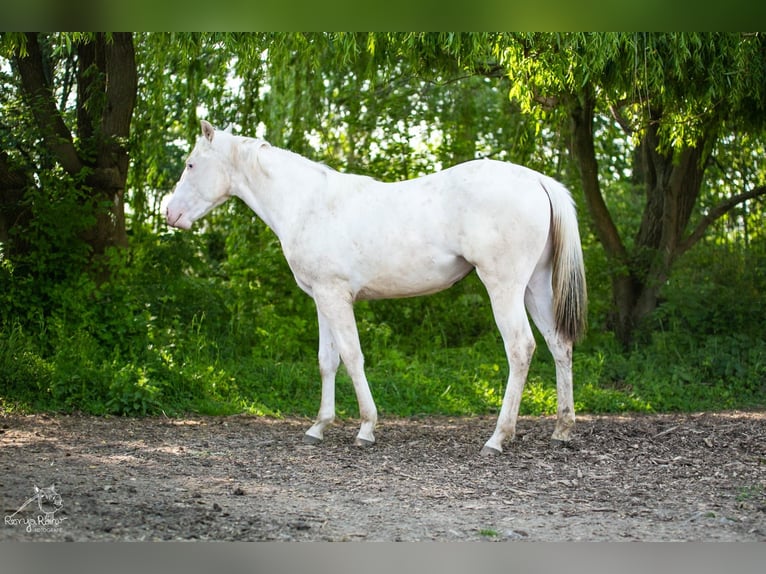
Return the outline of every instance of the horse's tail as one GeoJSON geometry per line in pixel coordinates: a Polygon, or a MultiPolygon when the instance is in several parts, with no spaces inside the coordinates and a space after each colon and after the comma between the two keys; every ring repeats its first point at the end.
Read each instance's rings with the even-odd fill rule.
{"type": "Polygon", "coordinates": [[[551,239],[553,246],[553,267],[552,271],[553,305],[557,331],[571,341],[575,342],[585,334],[587,326],[587,291],[583,256],[575,206],[569,191],[561,184],[551,179],[546,179],[545,183],[540,182],[549,197],[552,209],[551,239]]]}

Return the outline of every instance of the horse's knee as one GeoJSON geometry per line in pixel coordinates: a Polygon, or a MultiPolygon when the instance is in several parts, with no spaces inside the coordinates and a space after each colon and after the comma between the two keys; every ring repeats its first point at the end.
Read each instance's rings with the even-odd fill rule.
{"type": "Polygon", "coordinates": [[[318,358],[320,373],[323,379],[326,377],[334,377],[340,365],[340,357],[338,353],[332,349],[319,349],[318,358]]]}

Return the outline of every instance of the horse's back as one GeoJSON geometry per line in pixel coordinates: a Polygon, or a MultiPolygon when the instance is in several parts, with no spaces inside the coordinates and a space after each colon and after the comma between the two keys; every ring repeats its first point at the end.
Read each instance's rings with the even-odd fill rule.
{"type": "Polygon", "coordinates": [[[399,214],[430,210],[446,218],[461,217],[473,214],[493,214],[499,218],[516,213],[527,219],[531,212],[540,211],[547,213],[547,198],[545,187],[540,183],[555,182],[551,178],[528,168],[513,163],[487,159],[480,159],[465,162],[435,173],[399,182],[382,182],[366,177],[342,174],[337,174],[339,181],[334,185],[336,197],[331,200],[334,204],[338,199],[353,205],[355,213],[373,211],[382,217],[388,212],[399,214]]]}
{"type": "Polygon", "coordinates": [[[469,161],[433,175],[440,178],[439,192],[453,218],[453,224],[465,237],[477,239],[482,246],[499,241],[510,247],[533,239],[546,238],[550,220],[550,206],[545,187],[541,184],[551,179],[533,170],[507,162],[485,159],[469,161]]]}

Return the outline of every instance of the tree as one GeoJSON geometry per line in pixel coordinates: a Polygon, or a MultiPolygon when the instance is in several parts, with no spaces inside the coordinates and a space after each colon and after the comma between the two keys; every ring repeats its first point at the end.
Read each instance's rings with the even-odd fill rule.
{"type": "Polygon", "coordinates": [[[90,262],[126,240],[125,202],[129,202],[134,232],[151,219],[151,232],[163,228],[159,199],[175,183],[182,157],[197,134],[198,113],[224,128],[230,121],[245,135],[261,134],[274,143],[341,168],[389,179],[411,177],[473,157],[489,156],[526,164],[581,186],[592,228],[608,259],[614,312],[610,326],[626,346],[658,304],[661,288],[679,258],[701,239],[715,221],[764,193],[762,170],[726,169],[750,161],[730,140],[739,133],[752,138],[748,148],[755,156],[764,137],[763,122],[766,51],[762,34],[525,34],[475,33],[255,34],[4,34],[0,46],[11,65],[1,69],[0,238],[6,258],[29,249],[27,228],[45,223],[34,210],[51,203],[49,194],[66,182],[69,187],[61,193],[85,209],[78,217],[59,217],[57,223],[79,222],[68,230],[84,240],[90,262]],[[562,158],[566,141],[578,175],[572,179],[562,158]],[[613,199],[621,194],[631,197],[630,211],[619,212],[613,199]],[[742,189],[732,191],[732,171],[748,175],[736,178],[742,189]],[[608,176],[619,162],[619,179],[608,176]]]}
{"type": "MultiPolygon", "coordinates": [[[[419,152],[413,149],[410,129],[423,124],[439,134],[440,143],[430,151],[442,166],[488,153],[479,143],[491,141],[492,154],[563,176],[561,162],[538,156],[559,157],[555,133],[565,133],[595,234],[609,261],[614,310],[611,326],[626,346],[658,304],[660,290],[678,258],[704,236],[707,228],[737,205],[762,193],[760,176],[746,183],[748,188],[722,196],[711,191],[712,179],[706,177],[723,140],[733,129],[762,134],[757,110],[762,109],[763,36],[731,34],[407,34],[364,34],[304,34],[193,36],[198,47],[210,42],[226,45],[241,77],[255,86],[244,91],[245,105],[237,105],[235,97],[215,111],[231,110],[221,121],[239,121],[245,127],[261,121],[265,136],[275,143],[347,168],[386,178],[411,177],[433,168],[426,165],[409,170],[419,152]],[[619,185],[630,185],[642,211],[632,228],[633,214],[618,213],[609,201],[616,185],[604,178],[615,161],[628,161],[629,168],[619,185]],[[487,95],[505,92],[528,114],[521,115],[516,106],[487,95]],[[620,140],[620,151],[606,151],[610,139],[620,140]],[[713,206],[706,199],[719,195],[713,206]],[[259,98],[261,86],[269,86],[259,98]]],[[[205,63],[209,70],[219,70],[212,53],[205,63]]]]}
{"type": "Polygon", "coordinates": [[[55,35],[28,33],[3,35],[2,44],[16,74],[10,82],[20,97],[15,113],[27,121],[28,133],[19,133],[22,126],[9,125],[10,114],[3,118],[4,130],[13,133],[11,152],[0,155],[0,202],[4,208],[0,216],[0,230],[8,257],[26,248],[19,228],[30,222],[29,205],[45,201],[46,193],[38,187],[43,172],[57,171],[70,180],[82,204],[88,206],[93,218],[82,228],[83,238],[90,248],[92,261],[98,260],[110,247],[127,245],[124,204],[128,165],[128,141],[136,93],[137,80],[133,40],[131,33],[55,35]]]}
{"type": "Polygon", "coordinates": [[[610,263],[615,314],[613,327],[620,341],[627,346],[644,320],[656,309],[661,288],[678,259],[703,237],[709,226],[736,206],[766,193],[762,179],[748,182],[748,188],[728,196],[702,214],[699,210],[708,167],[714,162],[718,143],[734,130],[763,134],[762,114],[766,106],[766,41],[761,34],[563,34],[524,35],[509,44],[507,68],[514,84],[512,95],[530,111],[558,114],[559,120],[568,115],[571,152],[579,171],[582,188],[596,234],[610,263]],[[597,119],[606,117],[625,131],[622,137],[634,144],[633,178],[643,187],[644,199],[641,220],[629,241],[609,207],[602,177],[608,157],[598,157],[597,119]]]}

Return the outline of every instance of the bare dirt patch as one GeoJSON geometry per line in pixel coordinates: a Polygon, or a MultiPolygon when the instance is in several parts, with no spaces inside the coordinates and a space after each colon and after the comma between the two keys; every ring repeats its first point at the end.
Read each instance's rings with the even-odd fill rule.
{"type": "Polygon", "coordinates": [[[4,522],[0,528],[0,540],[287,540],[292,541],[545,540],[687,540],[766,541],[766,413],[579,417],[572,448],[552,448],[548,442],[554,424],[551,418],[521,418],[517,437],[499,457],[481,457],[478,452],[494,426],[494,417],[382,419],[376,434],[379,443],[367,450],[352,446],[357,422],[344,420],[328,430],[323,445],[302,445],[302,433],[310,424],[308,420],[243,417],[143,418],[137,419],[34,415],[0,417],[0,500],[4,522]],[[60,501],[44,501],[48,521],[35,500],[21,508],[39,489],[54,486],[60,501]]]}

